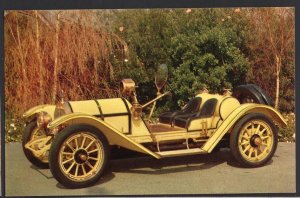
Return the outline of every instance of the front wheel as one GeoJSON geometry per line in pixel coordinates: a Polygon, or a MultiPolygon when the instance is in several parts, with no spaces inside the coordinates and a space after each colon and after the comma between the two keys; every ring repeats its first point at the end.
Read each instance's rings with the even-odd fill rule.
{"type": "Polygon", "coordinates": [[[88,125],[75,125],[66,128],[57,134],[52,143],[49,154],[49,161],[50,169],[53,175],[57,180],[59,182],[66,187],[71,188],[83,188],[95,184],[100,178],[104,170],[108,160],[109,151],[108,148],[108,142],[105,136],[97,129],[88,125]]]}
{"type": "MultiPolygon", "coordinates": [[[[34,152],[26,148],[26,144],[35,140],[36,140],[47,137],[44,131],[44,130],[38,128],[36,122],[37,121],[31,121],[26,127],[22,137],[22,145],[23,151],[27,159],[34,165],[40,168],[48,168],[48,152],[44,152],[42,155],[38,155],[34,152]]],[[[42,148],[48,145],[43,145],[43,147],[42,147],[38,144],[36,144],[31,146],[35,148],[35,150],[44,149],[42,148]]]]}
{"type": "Polygon", "coordinates": [[[242,165],[246,167],[258,167],[263,165],[269,161],[275,153],[277,146],[278,140],[277,129],[273,122],[266,116],[262,114],[254,113],[250,113],[245,116],[241,119],[238,122],[234,127],[232,132],[230,136],[230,148],[233,155],[238,162],[242,165]]]}

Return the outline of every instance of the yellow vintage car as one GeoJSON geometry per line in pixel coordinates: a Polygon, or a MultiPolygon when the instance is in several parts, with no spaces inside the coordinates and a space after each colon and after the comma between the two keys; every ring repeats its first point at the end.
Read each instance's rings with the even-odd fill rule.
{"type": "Polygon", "coordinates": [[[124,98],[97,99],[82,101],[62,101],[55,105],[45,105],[37,106],[25,112],[23,116],[28,122],[23,137],[23,150],[28,160],[33,164],[41,168],[49,167],[53,175],[59,183],[69,188],[81,188],[95,184],[103,173],[108,162],[112,146],[116,146],[146,154],[158,159],[169,157],[202,154],[209,154],[223,141],[228,142],[231,151],[236,160],[243,166],[250,167],[262,166],[272,158],[276,149],[278,140],[277,135],[277,128],[286,126],[286,122],[280,113],[269,105],[268,97],[256,85],[249,85],[241,86],[232,93],[228,90],[223,94],[211,94],[205,89],[188,102],[181,110],[162,113],[155,122],[150,119],[156,104],[157,100],[169,94],[169,92],[160,93],[166,81],[165,70],[161,69],[155,78],[156,86],[158,90],[157,97],[145,104],[139,104],[135,89],[135,82],[130,79],[124,79],[121,83],[122,90],[127,97],[131,98],[131,102],[124,98]],[[146,118],[142,114],[142,110],[152,104],[150,115],[146,118]]]}

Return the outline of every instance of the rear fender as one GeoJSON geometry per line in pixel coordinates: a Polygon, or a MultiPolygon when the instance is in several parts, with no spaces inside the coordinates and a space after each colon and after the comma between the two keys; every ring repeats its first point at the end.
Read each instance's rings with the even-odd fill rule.
{"type": "Polygon", "coordinates": [[[63,124],[69,125],[78,124],[85,124],[90,125],[95,127],[104,134],[111,145],[116,145],[121,146],[125,148],[139,152],[144,153],[151,155],[156,158],[160,158],[160,156],[158,155],[146,148],[142,145],[134,141],[105,122],[93,116],[81,113],[70,113],[72,114],[67,114],[56,119],[49,123],[47,127],[50,129],[53,129],[63,124]]]}
{"type": "Polygon", "coordinates": [[[54,115],[55,107],[57,106],[53,105],[45,104],[46,105],[42,105],[36,106],[32,108],[27,111],[22,115],[24,119],[28,122],[30,122],[36,117],[38,113],[43,111],[48,113],[51,117],[53,119],[54,119],[54,115]]]}
{"type": "Polygon", "coordinates": [[[267,116],[271,119],[278,125],[281,127],[285,127],[287,124],[283,117],[282,116],[278,111],[271,107],[266,105],[258,104],[248,103],[242,105],[233,111],[222,123],[214,133],[203,146],[202,149],[210,153],[226,133],[230,132],[230,130],[240,118],[249,113],[259,113],[263,114],[267,116]]]}

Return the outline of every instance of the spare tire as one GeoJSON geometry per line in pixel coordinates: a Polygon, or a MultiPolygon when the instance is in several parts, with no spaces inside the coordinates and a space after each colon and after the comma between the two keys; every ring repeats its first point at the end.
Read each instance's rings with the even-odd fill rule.
{"type": "Polygon", "coordinates": [[[271,106],[272,106],[273,103],[271,99],[261,88],[254,84],[248,84],[244,85],[241,85],[235,88],[233,92],[233,96],[237,98],[241,104],[246,103],[252,103],[265,104],[271,106]]]}
{"type": "Polygon", "coordinates": [[[268,94],[266,94],[266,92],[258,86],[254,84],[248,84],[250,85],[254,88],[260,93],[261,93],[261,95],[264,100],[266,105],[273,106],[273,102],[271,98],[270,98],[268,94]]]}

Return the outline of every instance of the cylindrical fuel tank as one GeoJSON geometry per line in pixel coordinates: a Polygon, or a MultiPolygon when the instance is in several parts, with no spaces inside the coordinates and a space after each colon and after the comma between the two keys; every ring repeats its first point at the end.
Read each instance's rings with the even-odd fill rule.
{"type": "Polygon", "coordinates": [[[64,104],[64,108],[66,113],[71,113],[78,112],[87,114],[95,116],[104,121],[121,132],[126,134],[131,131],[131,116],[130,109],[131,105],[126,99],[122,98],[113,98],[111,99],[99,99],[95,100],[75,101],[69,101],[64,104]]]}

